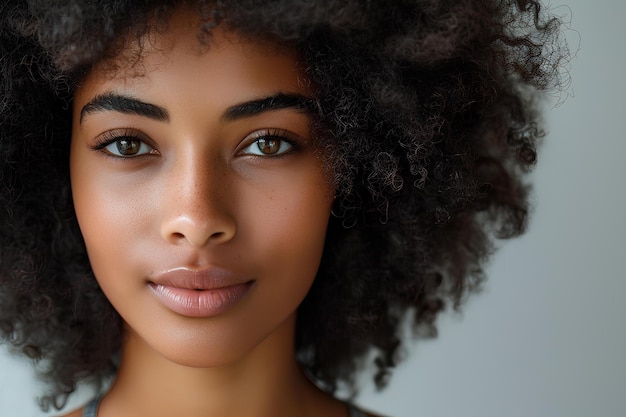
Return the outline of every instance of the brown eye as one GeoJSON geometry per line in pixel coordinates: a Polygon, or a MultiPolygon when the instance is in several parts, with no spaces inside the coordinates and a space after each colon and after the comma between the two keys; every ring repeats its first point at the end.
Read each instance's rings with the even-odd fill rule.
{"type": "Polygon", "coordinates": [[[104,132],[94,139],[96,143],[92,148],[109,156],[130,159],[144,155],[159,155],[159,152],[152,146],[148,144],[153,142],[149,136],[139,130],[132,128],[121,128],[119,129],[114,129],[104,132]]]}
{"type": "Polygon", "coordinates": [[[123,137],[123,136],[113,140],[107,144],[101,146],[100,148],[108,154],[114,156],[122,158],[131,158],[140,156],[146,154],[158,154],[158,152],[153,148],[140,139],[131,137],[123,137]]]}
{"type": "Polygon", "coordinates": [[[269,157],[274,156],[279,156],[292,150],[296,146],[293,141],[286,138],[282,135],[262,133],[240,151],[242,154],[249,155],[265,156],[269,157]]]}
{"type": "Polygon", "coordinates": [[[275,138],[259,138],[256,142],[258,148],[261,153],[265,155],[273,155],[279,151],[282,140],[275,138]]]}
{"type": "Polygon", "coordinates": [[[137,154],[140,148],[141,143],[139,140],[128,138],[120,139],[115,142],[118,151],[120,155],[127,156],[131,156],[137,154]]]}

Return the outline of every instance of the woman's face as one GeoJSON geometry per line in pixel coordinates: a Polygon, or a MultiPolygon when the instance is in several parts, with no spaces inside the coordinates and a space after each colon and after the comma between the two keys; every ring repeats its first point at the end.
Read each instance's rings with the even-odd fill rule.
{"type": "Polygon", "coordinates": [[[196,26],[188,15],[179,12],[163,35],[150,35],[140,65],[125,69],[123,64],[114,75],[96,66],[77,89],[74,102],[71,154],[71,177],[75,209],[95,276],[107,297],[125,320],[128,338],[137,340],[174,362],[194,366],[212,366],[232,362],[270,337],[292,337],[295,312],[314,280],[320,261],[333,193],[324,173],[322,159],[310,130],[312,93],[309,81],[291,52],[265,44],[252,43],[234,34],[216,28],[205,51],[198,44],[196,26]]]}

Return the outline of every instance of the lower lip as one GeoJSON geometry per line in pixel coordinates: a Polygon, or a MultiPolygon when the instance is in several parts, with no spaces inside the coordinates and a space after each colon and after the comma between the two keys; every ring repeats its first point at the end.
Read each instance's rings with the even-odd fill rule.
{"type": "Polygon", "coordinates": [[[252,284],[252,282],[241,284],[226,287],[208,290],[197,290],[174,287],[150,283],[149,286],[163,305],[169,309],[181,315],[189,317],[209,317],[221,314],[236,304],[246,295],[252,284]]]}

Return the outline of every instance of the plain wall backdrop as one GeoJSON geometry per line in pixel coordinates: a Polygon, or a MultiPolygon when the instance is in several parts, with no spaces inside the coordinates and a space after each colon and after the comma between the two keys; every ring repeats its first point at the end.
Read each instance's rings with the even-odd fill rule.
{"type": "MultiPolygon", "coordinates": [[[[626,138],[622,128],[626,118],[626,28],[626,3],[622,0],[557,0],[549,6],[559,15],[568,16],[572,28],[567,35],[573,52],[578,50],[571,64],[572,85],[564,93],[571,96],[561,105],[547,110],[547,138],[542,146],[538,165],[534,173],[534,214],[527,235],[505,243],[492,262],[484,290],[469,300],[461,314],[449,312],[439,320],[440,337],[433,340],[420,340],[409,348],[410,356],[396,371],[388,388],[377,395],[368,380],[357,402],[392,417],[590,417],[626,417],[626,249],[626,186],[626,138]]],[[[34,397],[41,390],[26,362],[0,351],[0,417],[32,417],[45,415],[37,409],[34,397]]],[[[77,405],[91,394],[83,392],[74,396],[72,403],[77,405]]]]}

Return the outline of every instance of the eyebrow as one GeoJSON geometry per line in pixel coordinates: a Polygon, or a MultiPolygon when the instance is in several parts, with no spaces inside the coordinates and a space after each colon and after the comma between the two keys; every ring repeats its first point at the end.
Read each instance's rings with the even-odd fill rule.
{"type": "Polygon", "coordinates": [[[294,109],[305,113],[320,114],[319,104],[316,100],[299,94],[283,93],[279,93],[274,95],[253,100],[232,106],[226,110],[221,118],[226,121],[234,121],[239,119],[256,115],[267,111],[283,109],[294,109]]]}
{"type": "MultiPolygon", "coordinates": [[[[299,94],[283,93],[278,93],[274,95],[257,99],[234,105],[228,108],[220,118],[224,121],[235,121],[242,118],[249,117],[268,111],[290,108],[307,113],[320,114],[319,103],[313,99],[299,94]]],[[[80,114],[80,124],[87,115],[103,111],[112,111],[143,116],[155,120],[165,122],[169,122],[169,113],[165,108],[152,104],[143,102],[135,98],[115,93],[106,93],[95,97],[82,108],[80,114]]]]}
{"type": "Polygon", "coordinates": [[[114,111],[127,114],[133,114],[143,116],[155,120],[165,122],[169,121],[169,115],[166,109],[156,105],[143,102],[135,98],[114,93],[104,93],[106,94],[96,96],[81,109],[80,116],[80,124],[86,115],[103,111],[114,111]]]}

